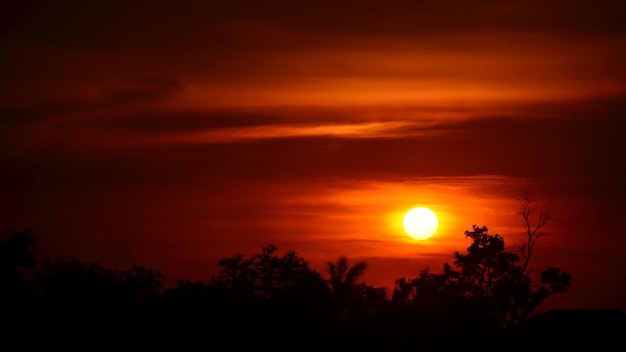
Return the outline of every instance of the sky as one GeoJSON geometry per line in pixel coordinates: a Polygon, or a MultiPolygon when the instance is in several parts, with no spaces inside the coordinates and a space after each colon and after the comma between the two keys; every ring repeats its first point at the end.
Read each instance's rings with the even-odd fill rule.
{"type": "Polygon", "coordinates": [[[543,228],[547,234],[538,243],[530,267],[556,266],[572,274],[571,291],[548,298],[541,308],[626,309],[626,151],[626,5],[619,1],[272,1],[10,1],[0,4],[0,232],[33,228],[41,256],[71,256],[123,269],[135,263],[162,271],[172,286],[178,278],[207,282],[219,269],[217,261],[240,252],[251,256],[268,244],[299,253],[322,274],[325,263],[345,254],[353,262],[364,260],[369,266],[364,278],[367,283],[392,289],[396,278],[414,276],[427,267],[436,272],[470,244],[463,234],[477,224],[503,236],[511,252],[524,227],[518,214],[520,196],[529,191],[537,208],[549,203],[554,219],[543,228]],[[401,229],[404,213],[416,206],[427,206],[438,214],[440,226],[433,238],[417,242],[401,229]]]}

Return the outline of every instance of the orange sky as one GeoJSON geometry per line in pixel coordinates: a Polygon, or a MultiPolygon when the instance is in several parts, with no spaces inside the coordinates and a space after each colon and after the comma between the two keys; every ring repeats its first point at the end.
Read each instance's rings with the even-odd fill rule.
{"type": "Polygon", "coordinates": [[[557,219],[537,251],[536,266],[554,265],[573,273],[572,291],[547,302],[550,307],[626,308],[626,264],[620,249],[626,245],[623,215],[626,211],[625,156],[626,8],[619,2],[549,1],[534,5],[519,1],[361,1],[300,3],[279,0],[264,4],[246,1],[211,4],[204,2],[67,2],[13,1],[0,11],[0,90],[0,191],[0,227],[11,228],[34,227],[42,251],[50,255],[68,254],[122,268],[137,262],[163,271],[169,279],[207,280],[217,269],[217,261],[238,251],[252,254],[268,243],[299,252],[320,271],[325,261],[344,255],[370,263],[367,282],[391,288],[396,277],[414,275],[428,265],[435,270],[469,245],[462,234],[475,223],[509,238],[520,232],[516,198],[530,189],[538,203],[552,201],[557,219]],[[402,213],[417,205],[432,207],[440,217],[440,231],[429,241],[410,240],[400,229],[402,213]]]}

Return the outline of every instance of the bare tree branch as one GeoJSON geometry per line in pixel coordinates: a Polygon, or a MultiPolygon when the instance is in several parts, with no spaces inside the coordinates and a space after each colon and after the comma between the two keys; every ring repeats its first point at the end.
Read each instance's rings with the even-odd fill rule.
{"type": "Polygon", "coordinates": [[[521,243],[516,243],[522,257],[522,271],[528,274],[528,266],[538,239],[548,234],[542,230],[547,223],[553,220],[555,220],[552,214],[551,204],[547,203],[538,208],[531,202],[532,194],[527,190],[519,200],[520,206],[517,215],[521,216],[524,229],[523,238],[521,243]]]}

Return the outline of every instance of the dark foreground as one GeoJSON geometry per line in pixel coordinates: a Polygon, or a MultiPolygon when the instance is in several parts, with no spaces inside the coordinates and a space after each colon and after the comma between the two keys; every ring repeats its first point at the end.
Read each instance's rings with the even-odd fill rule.
{"type": "Polygon", "coordinates": [[[318,321],[303,321],[295,317],[288,319],[283,314],[279,320],[268,311],[266,315],[228,314],[219,311],[187,310],[178,308],[129,313],[109,309],[90,314],[53,312],[24,313],[5,322],[2,335],[3,350],[10,345],[13,350],[30,350],[36,348],[61,348],[65,350],[88,350],[118,348],[158,349],[166,348],[204,350],[257,350],[288,351],[379,350],[389,351],[457,349],[491,351],[515,351],[562,350],[582,347],[596,351],[626,351],[626,313],[613,310],[571,310],[551,311],[538,316],[513,329],[503,330],[485,326],[478,321],[451,322],[437,327],[416,326],[404,321],[379,323],[373,320],[340,324],[322,324],[318,321]]]}

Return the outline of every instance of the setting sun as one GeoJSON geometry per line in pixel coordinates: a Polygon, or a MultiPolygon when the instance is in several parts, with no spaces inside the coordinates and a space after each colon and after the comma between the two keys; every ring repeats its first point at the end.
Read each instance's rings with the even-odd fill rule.
{"type": "Polygon", "coordinates": [[[415,239],[420,240],[427,239],[434,235],[438,227],[438,220],[436,214],[430,209],[423,207],[412,208],[405,216],[403,224],[404,228],[408,235],[415,239]]]}

